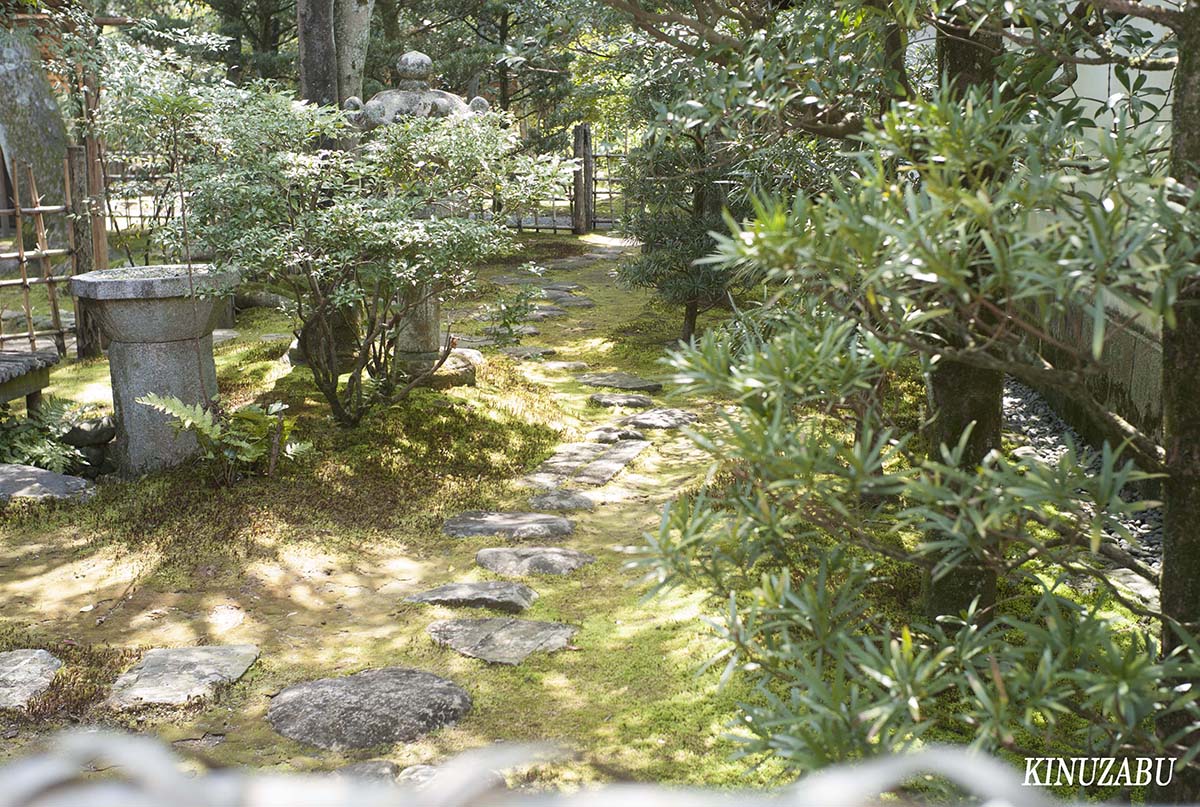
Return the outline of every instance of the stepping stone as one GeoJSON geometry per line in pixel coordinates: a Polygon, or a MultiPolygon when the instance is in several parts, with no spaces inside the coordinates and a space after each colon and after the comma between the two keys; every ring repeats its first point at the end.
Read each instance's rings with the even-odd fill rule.
{"type": "Polygon", "coordinates": [[[578,380],[585,385],[600,387],[607,387],[632,391],[657,392],[662,390],[661,383],[640,378],[624,372],[612,372],[610,373],[595,373],[578,376],[578,380]]]}
{"type": "Polygon", "coordinates": [[[594,556],[571,549],[559,547],[498,547],[481,549],[476,553],[476,563],[483,568],[498,574],[517,576],[524,576],[538,574],[565,575],[596,561],[594,556]]]}
{"type": "Polygon", "coordinates": [[[699,420],[698,416],[693,413],[678,409],[664,408],[650,410],[625,417],[618,421],[619,425],[651,429],[676,429],[699,420]]]}
{"type": "Polygon", "coordinates": [[[49,688],[57,670],[63,666],[63,662],[44,649],[19,649],[0,653],[0,709],[25,709],[33,698],[43,693],[49,688]]]}
{"type": "Polygon", "coordinates": [[[343,777],[366,781],[395,783],[402,772],[398,764],[387,760],[367,760],[342,766],[335,770],[335,774],[343,777]]]}
{"type": "Polygon", "coordinates": [[[510,618],[484,618],[444,620],[431,624],[426,630],[436,644],[448,646],[465,656],[497,664],[516,665],[535,652],[553,652],[565,648],[579,628],[561,623],[532,621],[510,618]]]}
{"type": "Polygon", "coordinates": [[[642,440],[624,440],[613,445],[599,458],[589,463],[577,473],[571,477],[571,481],[577,484],[595,486],[603,485],[613,478],[649,446],[649,442],[642,440]]]}
{"type": "Polygon", "coordinates": [[[600,443],[615,443],[625,440],[646,440],[645,435],[637,430],[608,425],[596,429],[586,435],[587,440],[600,443]]]}
{"type": "Polygon", "coordinates": [[[538,510],[562,511],[581,510],[593,510],[595,506],[594,502],[583,494],[566,490],[553,490],[534,497],[530,500],[531,507],[538,510]]]}
{"type": "Polygon", "coordinates": [[[502,534],[516,539],[565,537],[573,533],[574,526],[572,522],[562,517],[538,513],[483,511],[467,511],[448,520],[442,528],[445,533],[453,537],[469,537],[502,534]]]}
{"type": "Polygon", "coordinates": [[[556,349],[548,347],[522,346],[501,348],[500,352],[518,359],[534,359],[549,355],[554,355],[557,353],[556,349]]]}
{"type": "Polygon", "coordinates": [[[617,407],[648,408],[654,406],[654,402],[649,396],[633,393],[596,393],[589,396],[589,401],[596,405],[604,407],[617,407]]]}
{"type": "Polygon", "coordinates": [[[569,313],[564,309],[559,307],[548,305],[542,306],[535,306],[525,318],[528,321],[538,321],[565,316],[569,313]]]}
{"type": "Polygon", "coordinates": [[[18,499],[39,501],[46,500],[83,500],[89,498],[94,492],[93,483],[78,477],[56,473],[29,465],[13,464],[1,464],[0,469],[0,504],[18,499]]]}
{"type": "Polygon", "coordinates": [[[604,452],[608,450],[608,446],[595,442],[561,444],[556,448],[554,454],[541,463],[535,470],[534,474],[546,474],[562,477],[566,477],[576,472],[588,463],[600,457],[604,452]]]}
{"type": "Polygon", "coordinates": [[[569,293],[582,290],[585,287],[578,283],[563,281],[547,282],[543,287],[547,292],[569,293]]]}
{"type": "Polygon", "coordinates": [[[488,337],[481,336],[452,334],[452,337],[455,341],[458,347],[467,348],[471,348],[490,347],[495,345],[495,339],[488,337]]]}
{"type": "Polygon", "coordinates": [[[473,708],[471,698],[465,690],[448,680],[424,671],[395,667],[389,667],[338,678],[318,679],[286,688],[272,699],[266,717],[276,732],[296,741],[334,751],[412,741],[435,729],[454,723],[473,708]]]}
{"type": "Polygon", "coordinates": [[[554,300],[557,305],[566,308],[592,308],[596,305],[595,301],[587,297],[570,297],[566,298],[554,300]]]}
{"type": "MultiPolygon", "coordinates": [[[[419,764],[410,766],[401,771],[397,780],[402,784],[413,788],[419,791],[424,790],[433,783],[441,772],[441,767],[425,764],[419,764]]],[[[503,775],[497,771],[484,769],[471,770],[468,775],[479,779],[478,784],[472,782],[469,786],[473,792],[478,792],[507,789],[507,783],[503,775]]],[[[461,786],[463,771],[455,771],[454,778],[456,788],[461,786]]]]}
{"type": "Polygon", "coordinates": [[[237,330],[231,329],[215,329],[212,334],[212,344],[215,346],[238,338],[240,334],[237,330]]]}
{"type": "Polygon", "coordinates": [[[481,582],[451,583],[405,598],[410,602],[452,606],[477,607],[489,608],[511,613],[516,613],[528,608],[539,597],[534,590],[523,584],[504,581],[487,581],[481,582]]]}
{"type": "Polygon", "coordinates": [[[121,710],[153,705],[172,706],[184,705],[194,700],[211,697],[218,686],[232,683],[240,679],[259,656],[259,649],[252,645],[216,645],[178,648],[158,648],[147,651],[140,662],[117,679],[104,705],[121,710]]]}
{"type": "Polygon", "coordinates": [[[511,329],[507,329],[499,326],[489,326],[484,328],[483,333],[491,335],[505,335],[528,336],[535,336],[541,333],[536,327],[525,325],[521,325],[511,329]]]}
{"type": "Polygon", "coordinates": [[[548,282],[541,275],[532,274],[516,276],[508,275],[503,275],[492,278],[490,282],[497,285],[509,286],[518,285],[543,285],[548,282]]]}
{"type": "Polygon", "coordinates": [[[542,368],[546,370],[561,372],[573,372],[588,369],[587,363],[578,361],[550,361],[541,363],[542,368]]]}

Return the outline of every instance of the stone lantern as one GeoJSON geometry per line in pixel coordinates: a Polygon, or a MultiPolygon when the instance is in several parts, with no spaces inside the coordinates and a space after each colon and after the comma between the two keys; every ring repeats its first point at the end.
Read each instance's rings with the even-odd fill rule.
{"type": "Polygon", "coordinates": [[[196,437],[176,430],[173,418],[137,401],[147,393],[176,398],[187,404],[204,403],[217,394],[212,333],[222,309],[221,298],[239,279],[235,270],[216,271],[204,265],[165,265],[117,268],[86,273],[70,279],[71,294],[93,301],[100,328],[110,341],[108,352],[117,431],[114,450],[119,473],[128,478],[175,465],[197,453],[196,437]]]}
{"type": "MultiPolygon", "coordinates": [[[[479,96],[468,103],[460,96],[432,88],[430,82],[433,70],[431,57],[417,51],[409,51],[401,56],[395,67],[400,78],[397,88],[381,91],[365,102],[354,96],[343,103],[350,120],[361,129],[369,130],[408,118],[465,116],[489,111],[489,103],[479,96]]],[[[444,341],[439,300],[435,290],[420,285],[407,301],[408,315],[397,336],[397,360],[416,371],[432,366],[443,347],[444,341]]]]}

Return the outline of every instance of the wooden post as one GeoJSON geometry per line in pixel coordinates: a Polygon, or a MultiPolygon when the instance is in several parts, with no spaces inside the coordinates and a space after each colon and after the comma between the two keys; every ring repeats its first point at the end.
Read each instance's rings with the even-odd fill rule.
{"type": "MultiPolygon", "coordinates": [[[[89,177],[87,147],[77,145],[68,147],[69,178],[65,200],[71,212],[69,224],[73,249],[73,274],[81,274],[95,270],[92,204],[89,199],[89,177]]],[[[76,352],[78,359],[99,357],[102,351],[100,331],[94,314],[87,301],[76,298],[74,302],[75,308],[76,352]]]]}
{"type": "Polygon", "coordinates": [[[42,200],[31,165],[27,165],[27,176],[31,197],[36,209],[33,218],[42,277],[46,282],[48,297],[50,306],[52,327],[55,332],[53,337],[59,356],[65,356],[66,350],[65,337],[62,326],[55,278],[48,253],[50,248],[47,236],[43,213],[41,212],[42,200]]]}
{"type": "Polygon", "coordinates": [[[574,157],[578,162],[573,179],[572,228],[574,233],[580,235],[592,232],[594,220],[594,191],[595,165],[590,128],[590,124],[584,123],[574,127],[574,157]]]}
{"type": "Polygon", "coordinates": [[[20,273],[23,306],[26,319],[29,343],[31,351],[37,351],[36,337],[34,335],[33,317],[31,308],[24,241],[22,205],[20,193],[20,184],[17,160],[14,158],[11,163],[10,177],[12,182],[13,208],[15,216],[15,244],[18,255],[18,265],[20,273]]]}
{"type": "Polygon", "coordinates": [[[102,145],[99,136],[95,131],[100,89],[95,72],[85,71],[83,77],[86,129],[85,133],[87,193],[89,207],[94,270],[108,269],[108,248],[105,211],[106,187],[101,151],[102,145]]]}

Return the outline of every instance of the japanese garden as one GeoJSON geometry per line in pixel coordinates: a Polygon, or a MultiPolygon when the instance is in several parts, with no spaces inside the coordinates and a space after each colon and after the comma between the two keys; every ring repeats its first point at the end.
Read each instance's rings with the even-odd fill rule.
{"type": "Polygon", "coordinates": [[[213,0],[6,0],[0,17],[0,805],[700,804],[1200,804],[1200,3],[1195,0],[213,0]]]}

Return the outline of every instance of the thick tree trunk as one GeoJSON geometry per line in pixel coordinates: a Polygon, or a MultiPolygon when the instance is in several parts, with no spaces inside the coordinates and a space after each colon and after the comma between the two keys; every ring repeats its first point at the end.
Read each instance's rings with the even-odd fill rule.
{"type": "MultiPolygon", "coordinates": [[[[934,452],[941,445],[956,446],[969,426],[972,431],[960,467],[974,468],[989,451],[1000,447],[1001,440],[1003,375],[998,372],[978,369],[957,362],[941,360],[927,376],[928,397],[932,418],[928,434],[934,452]]],[[[996,76],[992,61],[1002,48],[1000,37],[982,32],[971,34],[968,29],[949,20],[939,28],[937,36],[937,55],[942,78],[956,95],[963,95],[975,86],[992,84],[996,76]]],[[[938,580],[928,575],[925,582],[925,610],[932,617],[963,612],[977,597],[981,608],[994,604],[997,580],[995,572],[983,566],[964,564],[938,580]]]]}
{"type": "Polygon", "coordinates": [[[338,92],[339,105],[351,96],[361,97],[363,89],[363,74],[368,45],[374,0],[335,0],[334,19],[334,41],[336,52],[338,92]]]}
{"type": "Polygon", "coordinates": [[[322,105],[337,105],[339,101],[337,49],[335,45],[334,10],[334,0],[297,0],[297,25],[299,52],[298,59],[301,97],[305,100],[322,105]]]}
{"type": "MultiPolygon", "coordinates": [[[[1200,265],[1188,284],[1181,287],[1174,308],[1176,327],[1163,329],[1163,403],[1167,474],[1164,484],[1163,557],[1161,584],[1162,612],[1180,623],[1190,624],[1194,636],[1200,623],[1200,265]]],[[[1185,4],[1185,23],[1180,29],[1173,109],[1171,159],[1173,176],[1193,189],[1200,187],[1200,45],[1200,5],[1185,4]]],[[[1187,769],[1177,769],[1170,785],[1152,797],[1162,803],[1200,803],[1200,764],[1193,762],[1187,769]]],[[[1187,725],[1173,716],[1160,721],[1160,731],[1165,737],[1187,725]]],[[[1171,629],[1165,626],[1162,639],[1165,651],[1181,644],[1171,629]]]]}

